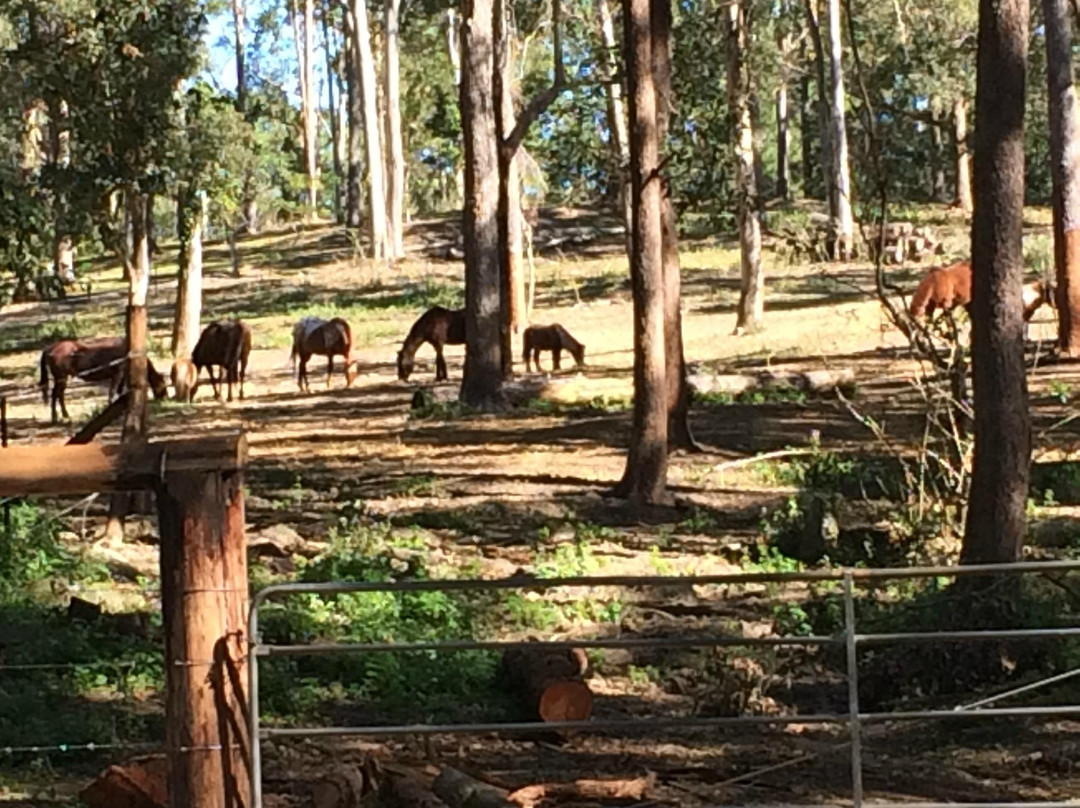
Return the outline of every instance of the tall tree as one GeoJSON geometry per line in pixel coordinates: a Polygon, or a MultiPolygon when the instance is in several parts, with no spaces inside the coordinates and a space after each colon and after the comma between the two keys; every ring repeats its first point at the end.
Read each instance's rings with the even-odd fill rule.
{"type": "Polygon", "coordinates": [[[177,294],[172,339],[172,351],[174,358],[189,357],[199,336],[202,304],[203,248],[203,232],[206,213],[205,195],[201,189],[185,184],[178,193],[177,208],[177,234],[180,245],[178,256],[177,294]]]}
{"type": "MultiPolygon", "coordinates": [[[[236,108],[243,115],[248,115],[248,77],[246,61],[246,0],[232,0],[231,5],[234,27],[234,43],[237,87],[236,108]]],[[[255,193],[253,175],[245,176],[242,203],[244,226],[248,233],[257,233],[259,228],[258,217],[258,204],[255,193]]]]}
{"type": "Polygon", "coordinates": [[[389,214],[388,257],[395,259],[404,257],[404,211],[406,190],[405,185],[405,160],[402,131],[400,76],[400,18],[401,0],[385,0],[383,41],[384,47],[384,93],[386,112],[386,130],[387,147],[386,152],[387,206],[389,214]]]}
{"type": "Polygon", "coordinates": [[[940,97],[931,97],[930,106],[930,123],[929,127],[931,140],[930,166],[931,170],[930,185],[931,199],[936,202],[946,202],[946,159],[943,132],[945,121],[940,108],[941,104],[940,97]]]}
{"type": "Polygon", "coordinates": [[[342,132],[338,124],[338,107],[335,97],[336,74],[331,33],[330,16],[330,7],[326,6],[321,13],[321,17],[327,74],[328,96],[328,111],[330,120],[332,160],[335,180],[334,185],[333,208],[336,222],[341,223],[343,213],[342,209],[343,169],[341,156],[342,148],[342,132]]]}
{"type": "Polygon", "coordinates": [[[624,36],[629,93],[631,170],[634,211],[633,244],[630,265],[634,305],[634,402],[633,423],[626,469],[617,491],[636,506],[664,503],[668,498],[666,487],[668,452],[668,395],[664,338],[664,288],[662,223],[661,219],[662,191],[659,176],[659,150],[655,90],[653,78],[651,9],[649,0],[623,0],[624,36]]]}
{"type": "Polygon", "coordinates": [[[826,75],[826,57],[821,30],[818,0],[804,0],[807,23],[807,32],[814,48],[814,63],[817,100],[817,113],[819,133],[821,175],[824,189],[825,198],[828,204],[830,218],[835,221],[840,214],[836,206],[835,181],[833,167],[832,145],[833,131],[830,121],[830,106],[828,98],[828,87],[826,75]]]}
{"type": "Polygon", "coordinates": [[[1031,440],[1024,356],[1022,302],[1023,265],[1022,240],[1024,189],[1024,124],[1029,15],[1029,0],[980,0],[978,41],[975,142],[975,206],[972,229],[972,340],[975,435],[972,482],[961,559],[965,563],[1008,562],[1019,559],[1025,531],[1025,507],[1029,484],[1031,440]]]}
{"type": "Polygon", "coordinates": [[[1059,347],[1062,354],[1071,357],[1080,356],[1080,119],[1077,106],[1077,96],[1073,81],[1071,19],[1067,0],[1042,0],[1046,39],[1052,186],[1054,248],[1057,282],[1057,304],[1059,320],[1059,347]]]}
{"type": "Polygon", "coordinates": [[[352,0],[350,12],[350,30],[354,61],[359,69],[359,91],[362,109],[367,162],[368,190],[368,209],[371,245],[371,256],[376,259],[384,259],[390,254],[382,151],[378,110],[376,72],[365,0],[352,0]]]}
{"type": "MultiPolygon", "coordinates": [[[[502,306],[507,309],[505,319],[510,328],[503,330],[503,369],[506,376],[512,375],[513,353],[511,347],[510,330],[517,334],[527,323],[528,312],[523,269],[523,226],[521,206],[521,180],[517,155],[507,153],[500,157],[500,249],[505,251],[505,257],[500,254],[504,269],[504,285],[502,306]]],[[[508,11],[501,2],[496,2],[494,35],[496,39],[495,91],[498,98],[498,127],[503,141],[512,136],[517,121],[514,103],[514,36],[508,11]]]]}
{"type": "Polygon", "coordinates": [[[606,87],[607,121],[613,158],[618,172],[618,192],[619,208],[622,213],[626,236],[626,245],[628,258],[632,250],[633,207],[629,169],[629,141],[621,75],[618,65],[618,48],[612,16],[607,0],[595,0],[594,4],[597,14],[602,46],[601,62],[605,72],[603,78],[606,87]]]}
{"type": "Polygon", "coordinates": [[[746,54],[749,38],[745,0],[733,0],[728,7],[728,27],[727,34],[728,52],[727,69],[729,102],[734,129],[732,140],[735,155],[736,175],[737,213],[742,273],[736,326],[734,333],[739,335],[758,332],[764,326],[764,276],[761,258],[761,227],[755,210],[758,191],[754,166],[753,131],[750,103],[750,77],[746,62],[746,54]]]}
{"type": "Polygon", "coordinates": [[[352,13],[347,11],[346,16],[346,26],[347,30],[344,51],[347,102],[346,107],[347,129],[346,207],[345,218],[347,227],[358,230],[362,223],[362,197],[363,155],[362,151],[364,111],[360,87],[361,79],[359,64],[353,42],[355,37],[352,13]]]}
{"type": "Polygon", "coordinates": [[[314,0],[303,0],[303,15],[302,19],[295,0],[291,0],[292,18],[299,71],[299,85],[301,101],[301,124],[303,136],[303,152],[307,185],[306,204],[306,219],[313,222],[317,215],[318,169],[318,149],[317,134],[319,105],[314,80],[314,0]]]}
{"type": "Polygon", "coordinates": [[[833,226],[836,238],[836,259],[847,260],[852,256],[854,248],[854,226],[852,208],[852,194],[845,115],[846,100],[842,56],[842,33],[840,0],[826,0],[828,9],[829,49],[831,72],[831,108],[830,112],[832,167],[832,190],[836,197],[833,215],[833,226]]]}
{"type": "MultiPolygon", "coordinates": [[[[664,327],[665,375],[668,419],[667,436],[669,447],[695,450],[699,448],[694,439],[689,424],[690,391],[687,381],[682,335],[681,304],[681,266],[678,247],[677,221],[668,173],[658,169],[658,178],[661,183],[661,251],[664,307],[663,311],[664,327]]],[[[650,55],[655,96],[658,166],[666,162],[670,121],[675,105],[672,77],[672,22],[671,0],[650,0],[650,22],[651,32],[650,55]]]]}
{"type": "Polygon", "coordinates": [[[499,170],[499,145],[494,88],[494,65],[493,0],[464,0],[462,27],[461,113],[465,155],[464,166],[465,179],[464,230],[466,308],[466,357],[460,398],[468,406],[487,411],[502,408],[503,351],[500,329],[502,312],[498,214],[500,177],[499,170]]]}
{"type": "Polygon", "coordinates": [[[956,205],[966,213],[972,212],[974,204],[972,197],[972,157],[968,148],[968,127],[967,123],[968,107],[966,99],[962,96],[957,96],[954,101],[953,113],[956,189],[956,205]]]}

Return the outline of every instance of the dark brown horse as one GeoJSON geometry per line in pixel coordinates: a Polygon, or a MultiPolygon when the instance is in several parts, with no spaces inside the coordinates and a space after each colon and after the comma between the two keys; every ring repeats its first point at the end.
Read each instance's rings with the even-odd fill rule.
{"type": "Polygon", "coordinates": [[[315,317],[305,317],[295,324],[293,331],[293,342],[290,360],[294,364],[299,357],[298,382],[300,390],[310,392],[310,387],[307,376],[307,363],[314,354],[328,357],[327,388],[331,385],[334,355],[342,355],[344,360],[344,370],[347,388],[351,386],[357,374],[351,359],[352,338],[349,324],[343,318],[334,318],[328,321],[315,317]]]}
{"type": "Polygon", "coordinates": [[[423,314],[413,325],[397,355],[398,378],[406,381],[413,371],[415,354],[422,344],[429,343],[434,347],[436,354],[436,381],[448,380],[448,370],[443,354],[443,347],[448,344],[453,345],[466,344],[465,309],[451,310],[441,307],[433,307],[423,314]]]}
{"type": "Polygon", "coordinates": [[[536,371],[540,372],[539,358],[541,351],[551,351],[553,356],[553,370],[560,370],[561,353],[564,349],[572,355],[578,368],[584,367],[585,346],[579,342],[559,323],[546,326],[529,326],[523,334],[523,357],[528,373],[532,370],[531,363],[535,363],[536,371]]]}
{"type": "MultiPolygon", "coordinates": [[[[44,403],[50,403],[49,386],[49,375],[52,375],[51,418],[53,423],[57,422],[57,404],[65,419],[71,419],[66,408],[65,393],[68,379],[73,377],[92,382],[109,384],[109,403],[120,393],[125,381],[128,350],[126,337],[106,337],[83,340],[65,339],[55,343],[43,350],[40,361],[40,386],[44,403]]],[[[156,398],[164,398],[168,395],[166,381],[147,360],[148,383],[156,398]]]]}
{"type": "Polygon", "coordinates": [[[220,386],[223,381],[228,383],[228,401],[233,401],[233,384],[239,382],[239,399],[244,400],[243,386],[252,342],[252,332],[248,325],[239,320],[219,320],[208,325],[203,331],[193,351],[191,358],[195,368],[195,382],[190,394],[190,400],[194,399],[202,368],[206,368],[216,399],[220,399],[220,386]],[[214,366],[223,368],[221,378],[214,378],[214,366]]]}

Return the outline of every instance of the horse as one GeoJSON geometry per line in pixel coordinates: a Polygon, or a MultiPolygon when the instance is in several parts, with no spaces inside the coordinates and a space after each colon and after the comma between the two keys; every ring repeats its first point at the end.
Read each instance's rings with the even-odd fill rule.
{"type": "Polygon", "coordinates": [[[452,310],[437,306],[424,313],[413,325],[404,341],[402,348],[397,355],[397,366],[399,380],[407,381],[413,370],[415,353],[425,341],[434,347],[436,354],[436,382],[448,379],[448,370],[443,354],[444,345],[457,345],[466,344],[465,309],[452,310]]]}
{"type": "Polygon", "coordinates": [[[307,363],[314,354],[328,357],[327,388],[331,385],[334,355],[343,355],[346,387],[351,387],[358,372],[353,366],[351,355],[352,340],[350,325],[343,318],[334,318],[328,321],[315,317],[305,317],[295,324],[293,331],[293,340],[290,362],[294,364],[299,356],[299,364],[297,380],[301,391],[311,392],[307,376],[307,363]]]}
{"type": "Polygon", "coordinates": [[[195,380],[189,395],[189,401],[193,400],[199,385],[199,378],[202,368],[206,368],[216,399],[220,399],[220,386],[222,381],[228,381],[228,402],[233,401],[233,386],[238,380],[240,401],[244,399],[244,383],[252,339],[251,327],[237,319],[214,321],[204,329],[192,353],[191,360],[195,369],[195,380]],[[213,366],[223,367],[223,377],[215,378],[213,366]]]}
{"type": "Polygon", "coordinates": [[[198,373],[193,361],[189,358],[181,358],[174,361],[171,370],[170,375],[175,394],[175,398],[180,401],[191,402],[194,394],[197,381],[198,373]]]}
{"type": "MultiPolygon", "coordinates": [[[[934,269],[927,273],[919,284],[910,302],[909,312],[913,319],[930,318],[937,309],[947,312],[961,305],[970,312],[972,296],[972,266],[970,261],[966,260],[951,265],[934,269]]],[[[1044,304],[1053,305],[1053,291],[1050,282],[1034,281],[1024,284],[1022,289],[1023,317],[1025,323],[1029,322],[1037,310],[1044,304]]]]}
{"type": "MultiPolygon", "coordinates": [[[[126,337],[103,337],[84,340],[63,339],[42,350],[40,361],[40,386],[44,403],[50,403],[48,378],[51,373],[53,381],[51,399],[51,422],[57,423],[57,404],[65,420],[71,418],[66,408],[65,394],[68,378],[75,377],[91,382],[108,383],[109,390],[108,399],[110,404],[121,391],[125,381],[128,351],[126,337]]],[[[165,398],[168,393],[166,382],[147,359],[147,381],[156,398],[165,398]]]]}
{"type": "Polygon", "coordinates": [[[528,373],[532,370],[530,360],[535,363],[537,371],[541,370],[539,361],[540,351],[551,351],[553,355],[553,370],[560,370],[561,351],[566,350],[573,356],[579,369],[584,367],[585,346],[579,342],[559,323],[546,326],[529,326],[523,334],[523,357],[528,373]]]}

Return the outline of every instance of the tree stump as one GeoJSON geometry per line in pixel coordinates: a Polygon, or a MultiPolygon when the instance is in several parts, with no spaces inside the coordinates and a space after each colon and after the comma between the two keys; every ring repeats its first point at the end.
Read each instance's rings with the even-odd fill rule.
{"type": "Polygon", "coordinates": [[[539,647],[510,649],[504,653],[500,670],[500,680],[505,688],[516,695],[529,713],[544,722],[583,721],[590,717],[593,704],[592,694],[584,680],[584,674],[587,668],[587,659],[582,649],[554,649],[539,647]]]}

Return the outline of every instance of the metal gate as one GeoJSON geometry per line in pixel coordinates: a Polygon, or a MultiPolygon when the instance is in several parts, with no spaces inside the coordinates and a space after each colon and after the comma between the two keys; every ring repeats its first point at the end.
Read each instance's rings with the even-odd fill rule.
{"type": "Polygon", "coordinates": [[[853,808],[880,808],[897,805],[906,808],[961,808],[965,805],[1006,808],[1076,808],[1080,801],[1006,803],[865,802],[863,797],[861,728],[866,725],[894,721],[932,720],[969,721],[987,717],[1044,717],[1080,715],[1080,705],[1002,708],[985,706],[1080,674],[1079,668],[952,709],[881,712],[859,712],[858,648],[889,643],[924,643],[1010,639],[1062,638],[1080,635],[1080,626],[1032,629],[860,634],[855,628],[854,593],[857,585],[892,580],[997,574],[1066,573],[1080,570],[1080,561],[1062,561],[944,567],[814,570],[795,573],[745,573],[703,576],[608,576],[538,579],[517,577],[493,580],[408,580],[389,582],[292,583],[267,586],[252,597],[249,624],[249,676],[252,807],[262,808],[261,741],[281,738],[347,736],[457,735],[567,729],[578,731],[633,730],[670,727],[691,728],[749,725],[826,724],[848,726],[853,808]],[[272,656],[359,652],[375,653],[421,651],[504,650],[523,647],[590,648],[804,646],[842,646],[846,649],[848,712],[789,716],[659,717],[644,719],[604,719],[581,722],[517,722],[278,728],[260,728],[258,659],[272,656]],[[472,592],[515,589],[544,590],[565,587],[641,587],[825,582],[838,580],[843,586],[844,631],[832,636],[645,638],[609,638],[585,640],[511,642],[462,640],[398,643],[320,643],[300,645],[272,645],[260,643],[258,608],[271,598],[300,593],[332,594],[370,592],[472,592]]]}

